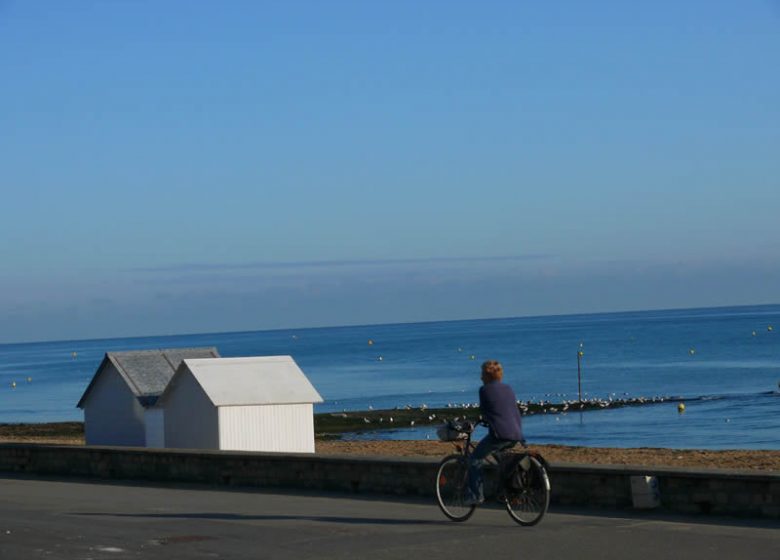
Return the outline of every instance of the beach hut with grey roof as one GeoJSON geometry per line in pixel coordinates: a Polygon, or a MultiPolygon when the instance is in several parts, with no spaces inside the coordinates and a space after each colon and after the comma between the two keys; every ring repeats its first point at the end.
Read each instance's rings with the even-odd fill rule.
{"type": "Polygon", "coordinates": [[[205,359],[185,359],[155,406],[165,409],[165,446],[175,448],[314,453],[313,403],[322,402],[322,398],[290,355],[259,357],[205,359]]]}
{"type": "Polygon", "coordinates": [[[212,359],[220,357],[215,347],[205,348],[186,348],[109,352],[105,356],[78,403],[77,407],[83,409],[85,424],[85,440],[88,445],[102,445],[164,447],[164,417],[162,409],[153,406],[165,389],[184,358],[212,359]]]}

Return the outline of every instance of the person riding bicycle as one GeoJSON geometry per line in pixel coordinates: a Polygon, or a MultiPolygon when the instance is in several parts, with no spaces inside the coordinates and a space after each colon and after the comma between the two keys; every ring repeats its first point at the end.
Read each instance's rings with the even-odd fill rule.
{"type": "Polygon", "coordinates": [[[516,396],[512,388],[503,382],[503,367],[498,361],[490,360],[483,363],[481,367],[481,378],[483,385],[479,390],[480,408],[483,422],[487,424],[489,432],[479,443],[471,455],[468,476],[469,487],[465,501],[470,504],[478,504],[484,501],[482,469],[488,456],[495,452],[510,448],[524,440],[522,432],[521,417],[518,409],[516,396]]]}

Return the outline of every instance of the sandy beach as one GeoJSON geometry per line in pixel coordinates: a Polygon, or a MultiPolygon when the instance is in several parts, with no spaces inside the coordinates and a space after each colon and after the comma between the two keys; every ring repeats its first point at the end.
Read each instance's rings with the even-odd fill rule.
{"type": "MultiPolygon", "coordinates": [[[[711,469],[728,469],[770,472],[780,472],[780,450],[692,450],[644,448],[598,448],[552,445],[538,445],[530,448],[540,452],[548,461],[566,463],[657,466],[711,469]]],[[[418,457],[442,457],[454,451],[453,444],[435,441],[390,441],[386,440],[360,441],[316,440],[316,453],[323,455],[343,455],[418,457]]],[[[84,445],[83,425],[79,422],[44,424],[0,424],[0,443],[24,443],[70,445],[84,445]]]]}
{"type": "MultiPolygon", "coordinates": [[[[780,472],[780,451],[748,450],[724,450],[720,451],[641,448],[597,448],[551,445],[531,445],[531,449],[538,451],[550,462],[589,464],[633,465],[751,470],[780,472]]],[[[452,452],[454,448],[452,443],[425,441],[372,441],[354,442],[332,441],[317,441],[316,446],[317,452],[324,455],[339,454],[404,456],[443,456],[452,452]]]]}

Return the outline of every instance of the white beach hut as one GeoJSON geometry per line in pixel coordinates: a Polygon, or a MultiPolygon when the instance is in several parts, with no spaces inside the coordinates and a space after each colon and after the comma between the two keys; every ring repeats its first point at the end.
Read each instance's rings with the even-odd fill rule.
{"type": "Polygon", "coordinates": [[[290,356],[203,359],[185,359],[157,403],[165,412],[165,441],[167,447],[182,448],[281,452],[314,452],[313,403],[322,402],[321,397],[295,362],[290,356]]]}
{"type": "Polygon", "coordinates": [[[168,384],[182,360],[186,358],[219,358],[216,348],[181,348],[174,349],[115,352],[107,353],[76,406],[84,410],[85,436],[87,445],[102,445],[164,447],[164,419],[162,409],[152,407],[168,384]]]}

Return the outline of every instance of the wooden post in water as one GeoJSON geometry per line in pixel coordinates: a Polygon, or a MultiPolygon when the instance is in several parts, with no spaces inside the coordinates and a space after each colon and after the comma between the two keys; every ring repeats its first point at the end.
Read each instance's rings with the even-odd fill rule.
{"type": "Polygon", "coordinates": [[[581,379],[581,360],[584,354],[582,349],[583,345],[581,342],[577,354],[578,379],[578,393],[579,401],[581,404],[582,400],[581,379]]]}

